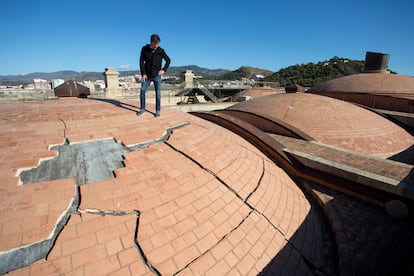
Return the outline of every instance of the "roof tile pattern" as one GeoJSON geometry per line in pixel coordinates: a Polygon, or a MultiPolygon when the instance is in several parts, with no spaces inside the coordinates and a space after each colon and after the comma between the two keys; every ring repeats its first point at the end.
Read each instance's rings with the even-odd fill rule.
{"type": "Polygon", "coordinates": [[[304,239],[309,232],[314,238],[318,223],[305,222],[314,216],[307,198],[289,177],[254,147],[236,135],[220,127],[193,116],[169,109],[163,109],[158,119],[148,112],[138,117],[135,114],[137,101],[107,101],[68,98],[43,102],[5,103],[0,104],[0,119],[4,127],[0,130],[1,215],[0,242],[2,251],[47,238],[58,218],[76,196],[76,187],[73,178],[18,186],[17,170],[25,167],[36,166],[41,158],[52,157],[57,153],[47,151],[51,144],[62,144],[66,138],[70,143],[111,138],[128,146],[150,141],[150,146],[125,154],[125,167],[115,170],[115,178],[79,186],[80,203],[57,238],[47,258],[9,273],[9,275],[149,275],[156,271],[164,275],[223,274],[254,275],[264,270],[273,275],[282,268],[301,274],[310,269],[301,255],[316,263],[323,259],[316,249],[321,247],[316,238],[304,239]],[[186,126],[174,130],[166,142],[159,141],[168,128],[188,121],[186,126]]]}
{"type": "Polygon", "coordinates": [[[362,73],[351,75],[338,78],[316,85],[308,90],[311,92],[347,92],[364,93],[390,95],[396,95],[413,99],[414,95],[414,78],[412,77],[394,74],[378,73],[362,73]]]}
{"type": "Polygon", "coordinates": [[[51,181],[47,183],[39,183],[36,185],[29,185],[10,187],[2,187],[1,192],[1,210],[0,214],[1,236],[0,250],[5,251],[14,248],[33,243],[48,237],[55,227],[56,222],[61,215],[69,206],[70,202],[73,198],[75,193],[74,181],[69,179],[67,180],[61,180],[51,181]]]}
{"type": "Polygon", "coordinates": [[[257,98],[249,101],[242,102],[227,109],[243,110],[265,115],[283,121],[304,132],[318,141],[343,148],[365,153],[380,157],[390,157],[411,147],[414,143],[414,137],[402,128],[381,116],[352,104],[327,97],[306,93],[290,93],[286,94],[280,94],[257,98]]]}
{"type": "Polygon", "coordinates": [[[242,91],[233,96],[233,98],[236,102],[240,97],[244,96],[244,97],[248,96],[249,97],[254,98],[276,94],[281,93],[280,91],[274,88],[268,87],[255,87],[250,89],[242,91]]]}

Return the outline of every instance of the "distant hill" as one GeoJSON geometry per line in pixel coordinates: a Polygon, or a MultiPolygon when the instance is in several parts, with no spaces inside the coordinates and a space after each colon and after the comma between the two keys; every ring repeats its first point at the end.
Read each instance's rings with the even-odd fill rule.
{"type": "Polygon", "coordinates": [[[21,84],[25,85],[26,84],[33,83],[33,79],[39,78],[48,80],[55,79],[74,80],[78,81],[87,80],[94,80],[103,79],[103,72],[87,72],[65,71],[59,71],[57,72],[48,73],[42,72],[37,72],[24,75],[10,75],[0,76],[0,85],[17,85],[21,84]]]}
{"type": "MultiPolygon", "coordinates": [[[[33,82],[33,79],[38,78],[49,80],[54,79],[74,80],[77,81],[90,80],[92,81],[101,79],[102,81],[104,78],[103,72],[89,72],[81,71],[83,72],[69,71],[59,71],[57,72],[48,73],[42,72],[37,72],[24,75],[10,75],[0,76],[0,85],[11,85],[28,84],[33,82]]],[[[192,70],[195,75],[199,75],[204,76],[209,75],[220,76],[226,73],[230,72],[230,70],[222,69],[210,69],[199,67],[195,65],[190,65],[188,66],[170,67],[168,71],[167,70],[167,75],[180,75],[186,70],[192,70]]],[[[131,71],[119,71],[120,76],[124,76],[128,75],[139,74],[139,70],[131,71]]]]}
{"type": "Polygon", "coordinates": [[[185,70],[192,70],[192,72],[196,75],[205,76],[212,75],[216,76],[220,76],[226,73],[230,72],[230,70],[224,69],[209,69],[200,67],[196,65],[189,65],[187,66],[179,66],[175,67],[173,66],[168,69],[167,74],[170,75],[182,75],[185,70]]]}
{"type": "MultiPolygon", "coordinates": [[[[224,69],[211,69],[200,67],[196,65],[189,65],[187,66],[171,66],[168,70],[166,74],[167,75],[179,76],[184,74],[183,73],[187,70],[192,70],[193,74],[203,76],[220,76],[226,73],[230,72],[230,70],[224,69]]],[[[119,71],[120,75],[123,76],[129,75],[138,74],[140,73],[138,69],[134,71],[119,71]]]]}
{"type": "Polygon", "coordinates": [[[270,75],[274,73],[273,72],[268,70],[262,69],[247,66],[243,66],[238,69],[234,71],[228,72],[221,76],[222,79],[231,80],[240,80],[241,78],[245,78],[250,79],[254,78],[258,75],[261,75],[265,77],[270,75]]]}
{"type": "MultiPolygon", "coordinates": [[[[362,72],[364,67],[364,61],[360,60],[352,60],[344,58],[334,57],[329,60],[323,61],[316,63],[310,63],[290,66],[282,69],[276,72],[247,66],[243,66],[236,70],[232,71],[225,69],[210,69],[204,68],[194,65],[170,67],[166,75],[182,75],[185,70],[192,70],[194,74],[202,76],[206,79],[240,80],[242,78],[253,78],[257,75],[261,75],[265,76],[264,81],[273,82],[278,82],[281,87],[297,84],[306,87],[310,87],[316,84],[336,78],[362,72]]],[[[78,80],[76,81],[104,79],[103,72],[87,72],[65,71],[50,73],[33,73],[25,75],[0,76],[0,85],[15,85],[32,83],[34,78],[40,78],[49,80],[59,78],[66,80],[78,80]]],[[[119,71],[121,77],[140,73],[136,70],[134,71],[119,71]]]]}
{"type": "Polygon", "coordinates": [[[311,87],[318,83],[324,82],[332,79],[348,75],[355,74],[362,72],[364,67],[364,61],[360,60],[351,60],[337,57],[333,57],[332,59],[316,63],[312,63],[290,66],[280,70],[266,77],[264,81],[278,82],[281,87],[290,86],[288,85],[298,84],[305,87],[311,87]]]}

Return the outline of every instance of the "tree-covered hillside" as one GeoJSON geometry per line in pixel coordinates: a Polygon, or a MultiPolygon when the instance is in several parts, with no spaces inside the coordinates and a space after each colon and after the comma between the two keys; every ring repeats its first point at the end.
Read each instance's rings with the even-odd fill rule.
{"type": "Polygon", "coordinates": [[[364,67],[364,61],[346,59],[337,57],[334,57],[327,61],[290,66],[280,70],[265,78],[265,81],[274,82],[278,82],[281,87],[290,86],[288,85],[298,84],[305,87],[310,87],[316,84],[343,76],[360,73],[364,67]]]}
{"type": "Polygon", "coordinates": [[[243,78],[252,79],[256,78],[257,75],[268,76],[272,74],[273,72],[268,70],[252,67],[247,66],[243,66],[238,69],[234,71],[229,72],[221,76],[221,79],[230,80],[240,80],[243,78]]]}

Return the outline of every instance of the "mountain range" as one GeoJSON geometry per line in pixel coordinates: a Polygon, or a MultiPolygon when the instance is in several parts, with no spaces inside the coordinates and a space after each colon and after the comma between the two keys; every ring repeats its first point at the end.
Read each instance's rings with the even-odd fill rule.
{"type": "MultiPolygon", "coordinates": [[[[62,71],[48,73],[44,72],[36,72],[28,74],[22,75],[0,75],[0,85],[9,85],[28,84],[33,82],[33,79],[39,78],[48,80],[55,79],[74,80],[76,81],[89,80],[93,81],[101,79],[102,81],[104,78],[103,72],[91,72],[83,71],[79,72],[75,71],[66,70],[62,71]]],[[[170,67],[168,71],[167,70],[167,75],[182,75],[185,70],[192,70],[195,75],[208,76],[221,76],[232,71],[225,69],[210,69],[204,68],[194,65],[190,65],[188,66],[184,66],[170,67]]],[[[130,75],[139,74],[139,70],[131,71],[119,71],[120,76],[125,76],[130,75]]]]}
{"type": "MultiPolygon", "coordinates": [[[[269,70],[245,66],[233,71],[225,69],[210,69],[204,68],[194,65],[171,67],[167,70],[167,75],[182,75],[185,70],[192,70],[194,74],[202,76],[206,79],[239,80],[243,78],[251,79],[258,75],[265,76],[264,81],[271,82],[277,82],[281,87],[297,84],[307,87],[310,87],[318,83],[343,76],[359,73],[363,71],[364,65],[364,61],[360,60],[352,60],[335,56],[329,60],[313,63],[294,65],[281,69],[277,72],[273,72],[269,70]]],[[[0,76],[0,85],[16,85],[32,83],[34,78],[39,78],[48,80],[55,79],[73,80],[77,81],[88,80],[94,81],[99,79],[104,80],[103,72],[86,72],[64,71],[49,73],[33,73],[25,75],[18,75],[0,76]]],[[[139,74],[138,70],[133,71],[119,71],[121,77],[130,75],[139,74]]],[[[392,71],[390,73],[397,73],[392,71]]]]}

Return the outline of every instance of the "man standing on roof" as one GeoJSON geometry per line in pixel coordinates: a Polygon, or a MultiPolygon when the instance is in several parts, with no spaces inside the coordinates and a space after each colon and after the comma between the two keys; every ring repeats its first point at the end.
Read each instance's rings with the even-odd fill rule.
{"type": "Polygon", "coordinates": [[[170,64],[170,59],[164,50],[159,46],[160,42],[160,38],[157,34],[152,34],[150,39],[150,43],[142,47],[140,57],[140,70],[142,78],[141,80],[140,103],[140,110],[136,115],[140,115],[145,112],[146,104],[146,98],[145,94],[152,80],[154,84],[156,95],[156,117],[160,116],[161,98],[161,76],[165,74],[170,64]],[[162,68],[162,59],[166,60],[164,65],[162,68]]]}

